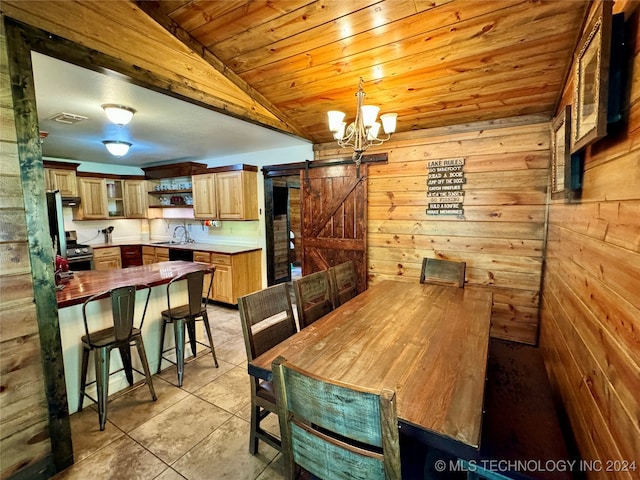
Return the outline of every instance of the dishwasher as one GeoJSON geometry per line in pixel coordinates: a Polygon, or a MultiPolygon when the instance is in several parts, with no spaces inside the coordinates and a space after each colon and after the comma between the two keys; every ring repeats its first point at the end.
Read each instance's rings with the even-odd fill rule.
{"type": "Polygon", "coordinates": [[[193,262],[193,250],[188,250],[169,248],[169,261],[180,260],[193,262]]]}

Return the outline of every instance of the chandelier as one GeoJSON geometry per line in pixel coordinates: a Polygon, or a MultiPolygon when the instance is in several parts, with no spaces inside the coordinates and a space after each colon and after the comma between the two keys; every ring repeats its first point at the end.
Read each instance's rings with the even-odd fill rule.
{"type": "Polygon", "coordinates": [[[381,124],[377,121],[379,107],[371,105],[364,105],[365,93],[363,89],[364,80],[361,76],[356,96],[357,106],[355,120],[347,126],[344,121],[345,113],[338,111],[328,111],[329,128],[339,146],[345,148],[350,147],[354,149],[353,159],[359,171],[359,167],[362,159],[363,152],[372,146],[380,145],[390,139],[391,134],[395,132],[396,127],[397,113],[390,113],[379,115],[385,135],[381,138],[378,137],[381,124]]]}

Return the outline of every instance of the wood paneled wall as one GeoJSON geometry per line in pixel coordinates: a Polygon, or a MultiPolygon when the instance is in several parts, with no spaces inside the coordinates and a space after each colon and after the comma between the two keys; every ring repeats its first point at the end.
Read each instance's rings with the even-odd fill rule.
{"type": "MultiPolygon", "coordinates": [[[[603,471],[589,470],[588,478],[625,479],[638,478],[638,471],[604,471],[608,461],[634,461],[640,470],[640,36],[638,3],[616,2],[613,13],[624,11],[630,33],[628,64],[629,70],[626,96],[629,100],[623,125],[610,130],[609,135],[586,149],[583,190],[580,200],[570,204],[558,199],[550,204],[547,255],[542,299],[540,344],[543,349],[550,377],[566,408],[582,458],[603,462],[603,471]]],[[[566,86],[562,104],[573,104],[573,72],[566,86]]]]}
{"type": "MultiPolygon", "coordinates": [[[[549,159],[549,119],[534,117],[521,117],[501,121],[426,130],[397,135],[377,149],[388,152],[388,164],[370,164],[368,183],[368,272],[371,283],[381,279],[415,282],[419,281],[422,258],[427,257],[465,261],[467,265],[466,284],[489,288],[494,296],[491,336],[533,344],[537,343],[539,294],[541,278],[549,159]],[[426,211],[428,203],[427,190],[428,160],[464,158],[465,185],[464,216],[427,216],[426,211]]],[[[315,160],[347,156],[349,152],[335,149],[335,144],[317,145],[315,160]]]]}
{"type": "Polygon", "coordinates": [[[48,426],[48,414],[33,286],[23,198],[13,106],[7,62],[6,40],[3,22],[0,21],[0,385],[0,478],[4,479],[21,469],[40,462],[51,453],[48,426]]]}

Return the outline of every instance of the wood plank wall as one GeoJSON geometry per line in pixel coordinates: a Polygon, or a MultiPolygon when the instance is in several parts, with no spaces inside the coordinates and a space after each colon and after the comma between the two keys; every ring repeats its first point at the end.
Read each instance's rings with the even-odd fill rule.
{"type": "Polygon", "coordinates": [[[0,478],[7,478],[19,470],[44,460],[51,452],[48,425],[48,415],[39,336],[28,246],[26,225],[13,106],[7,62],[6,41],[4,23],[0,21],[0,386],[0,478]]]}
{"type": "MultiPolygon", "coordinates": [[[[425,130],[395,135],[377,151],[388,151],[388,164],[369,164],[368,193],[368,264],[369,280],[373,283],[381,279],[415,282],[419,281],[422,257],[467,261],[466,284],[489,288],[494,296],[491,333],[494,337],[535,344],[538,336],[538,318],[549,160],[549,126],[547,118],[520,117],[500,121],[425,130]],[[465,184],[464,216],[426,216],[428,160],[464,158],[465,184]]],[[[336,149],[335,143],[315,146],[315,160],[349,156],[348,151],[336,149]]]]}
{"type": "MultiPolygon", "coordinates": [[[[637,2],[615,2],[613,12],[624,12],[630,34],[628,62],[630,68],[626,95],[629,99],[625,125],[586,149],[582,199],[572,204],[559,200],[552,201],[549,211],[549,229],[541,311],[541,345],[552,382],[566,408],[583,459],[602,461],[603,471],[592,469],[586,474],[593,479],[638,479],[639,471],[606,471],[607,461],[634,461],[640,470],[640,89],[640,9],[637,2]]],[[[573,103],[573,71],[566,86],[561,106],[573,103]]]]}

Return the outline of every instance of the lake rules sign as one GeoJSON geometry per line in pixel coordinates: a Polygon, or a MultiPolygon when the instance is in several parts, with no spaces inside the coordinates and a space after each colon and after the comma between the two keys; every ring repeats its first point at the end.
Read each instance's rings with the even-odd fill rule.
{"type": "Polygon", "coordinates": [[[464,185],[466,181],[464,174],[464,158],[435,160],[428,162],[427,194],[428,198],[428,207],[426,211],[427,215],[464,215],[463,205],[464,199],[464,185]]]}

